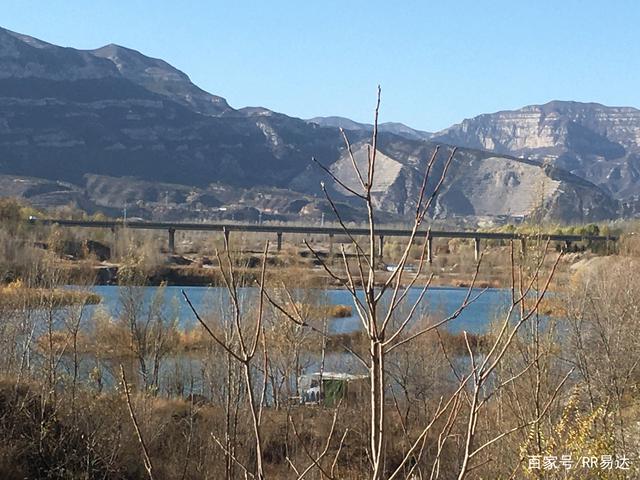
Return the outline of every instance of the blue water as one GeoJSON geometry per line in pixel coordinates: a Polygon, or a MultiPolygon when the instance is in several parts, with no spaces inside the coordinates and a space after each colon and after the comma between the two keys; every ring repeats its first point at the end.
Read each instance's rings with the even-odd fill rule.
{"type": "MultiPolygon", "coordinates": [[[[164,296],[166,308],[173,308],[179,318],[179,324],[185,328],[193,327],[197,321],[182,295],[180,290],[184,290],[197,310],[203,317],[211,313],[217,316],[229,309],[228,297],[224,288],[216,287],[174,287],[165,287],[164,296]]],[[[482,292],[481,296],[470,305],[454,320],[443,326],[453,332],[465,330],[472,333],[482,333],[490,322],[506,309],[510,301],[509,291],[502,289],[488,289],[483,291],[478,289],[472,293],[471,298],[482,292]]],[[[468,292],[468,288],[442,287],[431,287],[415,312],[414,318],[418,321],[428,315],[427,325],[435,323],[456,311],[460,306],[468,292]]],[[[98,286],[93,289],[103,298],[100,308],[105,308],[111,316],[116,317],[120,314],[120,286],[98,286]]],[[[333,319],[329,327],[332,333],[348,333],[361,329],[361,322],[353,308],[353,315],[345,318],[333,319]]],[[[325,292],[329,304],[354,306],[354,302],[348,290],[333,289],[325,292]]],[[[421,288],[414,288],[409,293],[398,314],[398,321],[402,320],[411,306],[419,297],[421,288]]],[[[156,293],[159,287],[135,287],[142,289],[145,301],[150,302],[156,293]]],[[[242,295],[246,298],[256,294],[258,290],[249,288],[242,291],[242,295]]],[[[386,311],[383,301],[382,312],[386,311]]]]}

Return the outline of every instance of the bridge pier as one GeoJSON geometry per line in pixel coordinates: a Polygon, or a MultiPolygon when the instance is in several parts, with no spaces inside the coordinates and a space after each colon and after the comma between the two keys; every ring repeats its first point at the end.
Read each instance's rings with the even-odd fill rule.
{"type": "Polygon", "coordinates": [[[280,230],[278,233],[277,231],[277,251],[280,252],[282,247],[282,240],[283,234],[280,230]]]}
{"type": "Polygon", "coordinates": [[[384,237],[383,235],[379,235],[378,252],[378,257],[381,261],[383,257],[384,241],[384,237]]]}
{"type": "Polygon", "coordinates": [[[114,251],[118,248],[118,236],[119,238],[118,231],[118,227],[114,226],[113,225],[110,229],[110,230],[112,234],[113,241],[114,251]]]}
{"type": "Polygon", "coordinates": [[[474,257],[476,262],[478,262],[480,257],[480,239],[476,237],[475,239],[474,237],[474,257]]]}
{"type": "Polygon", "coordinates": [[[169,234],[168,241],[168,249],[171,254],[175,254],[175,231],[177,231],[173,228],[169,228],[168,231],[168,236],[169,234]]]}
{"type": "Polygon", "coordinates": [[[334,241],[334,235],[335,234],[331,233],[329,235],[329,255],[331,256],[333,255],[334,241]]]}
{"type": "Polygon", "coordinates": [[[433,264],[433,237],[429,234],[427,237],[427,260],[429,264],[433,264]]]}
{"type": "Polygon", "coordinates": [[[226,252],[229,248],[229,243],[230,231],[226,228],[228,227],[223,227],[224,245],[224,249],[226,252]]]}

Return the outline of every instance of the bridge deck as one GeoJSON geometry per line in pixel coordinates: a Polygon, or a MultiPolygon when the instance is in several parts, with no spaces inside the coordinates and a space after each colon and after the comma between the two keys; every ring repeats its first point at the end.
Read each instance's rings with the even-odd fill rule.
{"type": "MultiPolygon", "coordinates": [[[[344,234],[342,227],[330,226],[261,225],[244,223],[189,223],[171,222],[119,221],[113,220],[101,221],[66,220],[58,219],[31,219],[31,223],[46,225],[58,225],[62,227],[105,228],[126,228],[147,230],[202,231],[252,232],[261,233],[289,233],[339,235],[344,234]]],[[[429,233],[432,238],[500,239],[509,240],[534,238],[538,235],[527,235],[519,233],[472,231],[455,231],[433,230],[429,233]]],[[[586,240],[593,241],[617,241],[617,236],[555,234],[540,234],[541,238],[557,241],[573,242],[586,240]]],[[[382,228],[375,231],[376,236],[391,237],[408,237],[412,234],[410,229],[398,229],[382,228]]],[[[368,228],[347,228],[350,234],[356,236],[364,236],[369,234],[368,228]]],[[[423,229],[418,233],[418,237],[425,237],[428,231],[423,229]]]]}

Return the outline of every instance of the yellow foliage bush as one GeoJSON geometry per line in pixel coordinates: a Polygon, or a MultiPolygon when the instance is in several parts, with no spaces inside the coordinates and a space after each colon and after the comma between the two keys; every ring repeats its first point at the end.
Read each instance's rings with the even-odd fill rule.
{"type": "Polygon", "coordinates": [[[523,468],[524,478],[535,478],[572,480],[599,479],[607,480],[637,478],[632,472],[638,473],[634,464],[630,463],[631,470],[615,469],[616,455],[626,454],[628,458],[629,452],[616,451],[617,444],[614,431],[610,426],[612,422],[611,414],[602,405],[589,412],[579,404],[579,389],[575,389],[563,410],[561,418],[546,436],[536,424],[531,427],[527,441],[520,448],[521,456],[525,461],[523,468]],[[532,457],[545,458],[555,458],[560,462],[563,456],[571,461],[571,469],[561,465],[557,468],[531,468],[527,460],[532,457]],[[601,459],[611,455],[614,468],[604,468],[600,465],[587,467],[582,464],[583,458],[594,458],[601,459]],[[541,451],[538,451],[538,438],[541,445],[541,451]]]}

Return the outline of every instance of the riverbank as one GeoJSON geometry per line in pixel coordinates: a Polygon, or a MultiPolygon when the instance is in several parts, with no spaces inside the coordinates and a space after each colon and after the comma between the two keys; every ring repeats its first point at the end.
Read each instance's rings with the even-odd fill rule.
{"type": "MultiPolygon", "coordinates": [[[[476,269],[476,264],[473,258],[453,261],[444,256],[438,263],[424,264],[418,278],[414,280],[417,268],[415,264],[410,265],[402,275],[401,285],[406,286],[411,282],[416,286],[424,286],[428,281],[432,286],[447,287],[467,287],[471,285],[476,269]]],[[[176,265],[172,261],[161,265],[149,266],[144,285],[153,286],[164,284],[171,286],[224,286],[224,278],[218,265],[205,265],[195,262],[185,265],[176,265]]],[[[347,282],[344,266],[335,262],[329,266],[338,278],[331,277],[322,266],[300,264],[296,265],[274,262],[266,268],[267,280],[279,282],[284,278],[294,278],[296,282],[309,288],[344,288],[343,282],[347,282]]],[[[507,251],[491,251],[483,259],[474,285],[479,288],[510,288],[513,277],[507,251]],[[502,255],[500,262],[496,259],[502,255]]],[[[96,285],[115,285],[119,283],[118,273],[123,265],[118,263],[97,263],[90,266],[73,262],[62,262],[59,267],[71,284],[82,284],[86,282],[88,268],[93,272],[90,276],[96,285]]],[[[586,252],[566,254],[559,264],[555,277],[557,282],[563,282],[575,272],[574,264],[578,266],[600,256],[586,252]]],[[[254,286],[260,277],[261,269],[259,262],[254,262],[249,266],[244,266],[235,266],[235,273],[244,285],[254,286]]],[[[378,285],[384,284],[393,273],[393,267],[384,265],[376,274],[378,285]]],[[[355,286],[361,284],[357,267],[352,264],[351,270],[355,286]]],[[[555,260],[557,252],[549,252],[544,267],[549,267],[555,260]]]]}
{"type": "Polygon", "coordinates": [[[95,305],[101,303],[101,296],[93,292],[55,288],[50,289],[44,288],[31,288],[24,285],[20,281],[16,281],[4,286],[0,286],[0,308],[14,308],[29,309],[46,307],[53,308],[60,308],[77,305],[95,305]]]}

